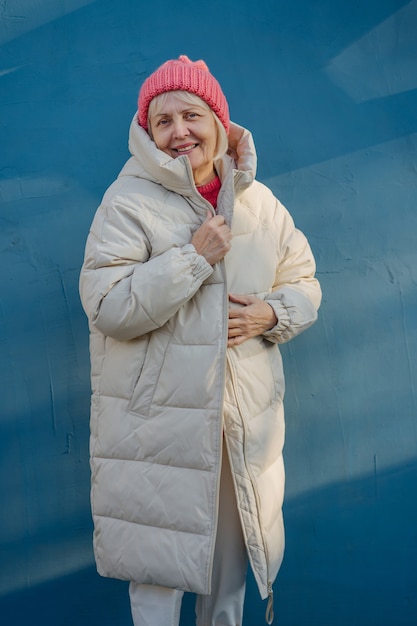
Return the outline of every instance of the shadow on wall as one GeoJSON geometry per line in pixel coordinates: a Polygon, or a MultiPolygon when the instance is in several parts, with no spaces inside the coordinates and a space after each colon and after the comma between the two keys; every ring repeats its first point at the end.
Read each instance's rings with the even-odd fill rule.
{"type": "Polygon", "coordinates": [[[91,626],[96,624],[102,626],[130,626],[131,622],[127,583],[99,577],[94,567],[89,568],[16,592],[0,599],[0,613],[4,626],[32,624],[30,626],[91,626]]]}
{"type": "MultiPolygon", "coordinates": [[[[339,624],[366,624],[370,626],[415,626],[417,613],[417,568],[417,528],[415,524],[417,505],[414,495],[417,478],[417,462],[384,472],[329,486],[288,500],[284,509],[287,532],[286,556],[275,587],[276,624],[283,626],[335,626],[339,624]]],[[[28,624],[35,626],[87,626],[128,626],[131,622],[127,583],[99,577],[92,566],[83,570],[4,596],[0,601],[0,614],[5,625],[28,624]]],[[[250,574],[243,626],[259,626],[263,621],[266,603],[261,601],[250,574]]],[[[184,599],[181,626],[189,626],[194,612],[194,596],[187,594],[184,599]]]]}
{"type": "MultiPolygon", "coordinates": [[[[301,498],[289,499],[285,507],[287,531],[287,556],[277,584],[278,607],[282,598],[283,625],[288,626],[335,626],[341,624],[365,624],[369,626],[413,626],[417,620],[417,569],[415,565],[417,558],[417,502],[412,495],[417,481],[417,458],[408,464],[335,485],[307,494],[301,498]]],[[[255,626],[255,622],[249,622],[249,626],[255,626]]]]}

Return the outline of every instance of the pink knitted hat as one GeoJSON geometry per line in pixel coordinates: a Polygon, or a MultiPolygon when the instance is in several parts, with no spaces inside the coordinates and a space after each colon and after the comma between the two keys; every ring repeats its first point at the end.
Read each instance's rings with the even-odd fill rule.
{"type": "Polygon", "coordinates": [[[201,60],[194,62],[182,54],[177,60],[168,60],[147,78],[140,89],[138,103],[138,122],[146,131],[148,127],[148,110],[151,100],[158,95],[166,92],[180,90],[194,93],[207,103],[217,116],[228,134],[230,123],[228,104],[226,99],[218,82],[210,72],[205,62],[201,60]]]}

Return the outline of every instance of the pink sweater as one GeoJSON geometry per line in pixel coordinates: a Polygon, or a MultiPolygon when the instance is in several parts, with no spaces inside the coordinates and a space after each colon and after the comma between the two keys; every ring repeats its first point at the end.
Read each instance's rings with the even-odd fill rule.
{"type": "Polygon", "coordinates": [[[197,188],[198,192],[207,200],[211,203],[216,210],[217,204],[217,200],[218,196],[221,186],[221,180],[217,175],[216,178],[205,185],[199,186],[197,188]]]}

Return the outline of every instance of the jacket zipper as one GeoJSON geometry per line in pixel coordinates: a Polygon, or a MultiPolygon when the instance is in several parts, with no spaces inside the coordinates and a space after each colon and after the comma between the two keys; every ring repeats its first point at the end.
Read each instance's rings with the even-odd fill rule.
{"type": "MultiPolygon", "coordinates": [[[[244,442],[243,449],[245,466],[251,481],[255,497],[257,510],[258,510],[258,519],[260,519],[259,515],[260,507],[259,496],[255,486],[255,481],[246,457],[247,426],[241,406],[237,391],[235,372],[233,368],[231,360],[227,353],[227,359],[232,379],[232,383],[234,388],[236,400],[239,412],[242,418],[242,421],[244,433],[244,442]]],[[[267,585],[268,601],[265,616],[266,624],[271,625],[274,618],[273,599],[273,592],[272,581],[269,580],[269,562],[268,549],[264,538],[264,534],[261,528],[260,529],[266,562],[267,576],[267,585]]]]}
{"type": "Polygon", "coordinates": [[[272,583],[271,581],[268,581],[267,587],[268,595],[268,601],[265,616],[265,620],[268,625],[272,625],[274,618],[274,607],[273,605],[274,601],[272,583]]]}
{"type": "MultiPolygon", "coordinates": [[[[220,451],[216,491],[216,517],[214,533],[214,541],[213,548],[211,553],[209,569],[209,574],[210,588],[211,586],[214,557],[215,543],[217,534],[219,506],[221,473],[223,449],[223,416],[224,392],[226,377],[227,344],[227,334],[226,336],[226,344],[224,348],[224,352],[225,356],[223,362],[223,375],[222,396],[220,404],[221,416],[221,426],[219,429],[219,449],[220,451]]],[[[228,294],[224,261],[220,261],[223,265],[224,291],[224,295],[226,300],[226,304],[224,308],[223,327],[227,329],[228,325],[228,294]]]]}

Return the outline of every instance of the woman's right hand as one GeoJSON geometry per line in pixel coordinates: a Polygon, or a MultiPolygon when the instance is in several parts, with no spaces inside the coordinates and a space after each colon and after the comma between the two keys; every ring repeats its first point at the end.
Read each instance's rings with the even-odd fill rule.
{"type": "Polygon", "coordinates": [[[209,211],[205,220],[195,233],[192,238],[191,242],[194,246],[198,254],[202,255],[210,265],[213,265],[224,257],[230,249],[232,236],[229,226],[226,224],[223,216],[217,215],[213,216],[209,211]]]}

